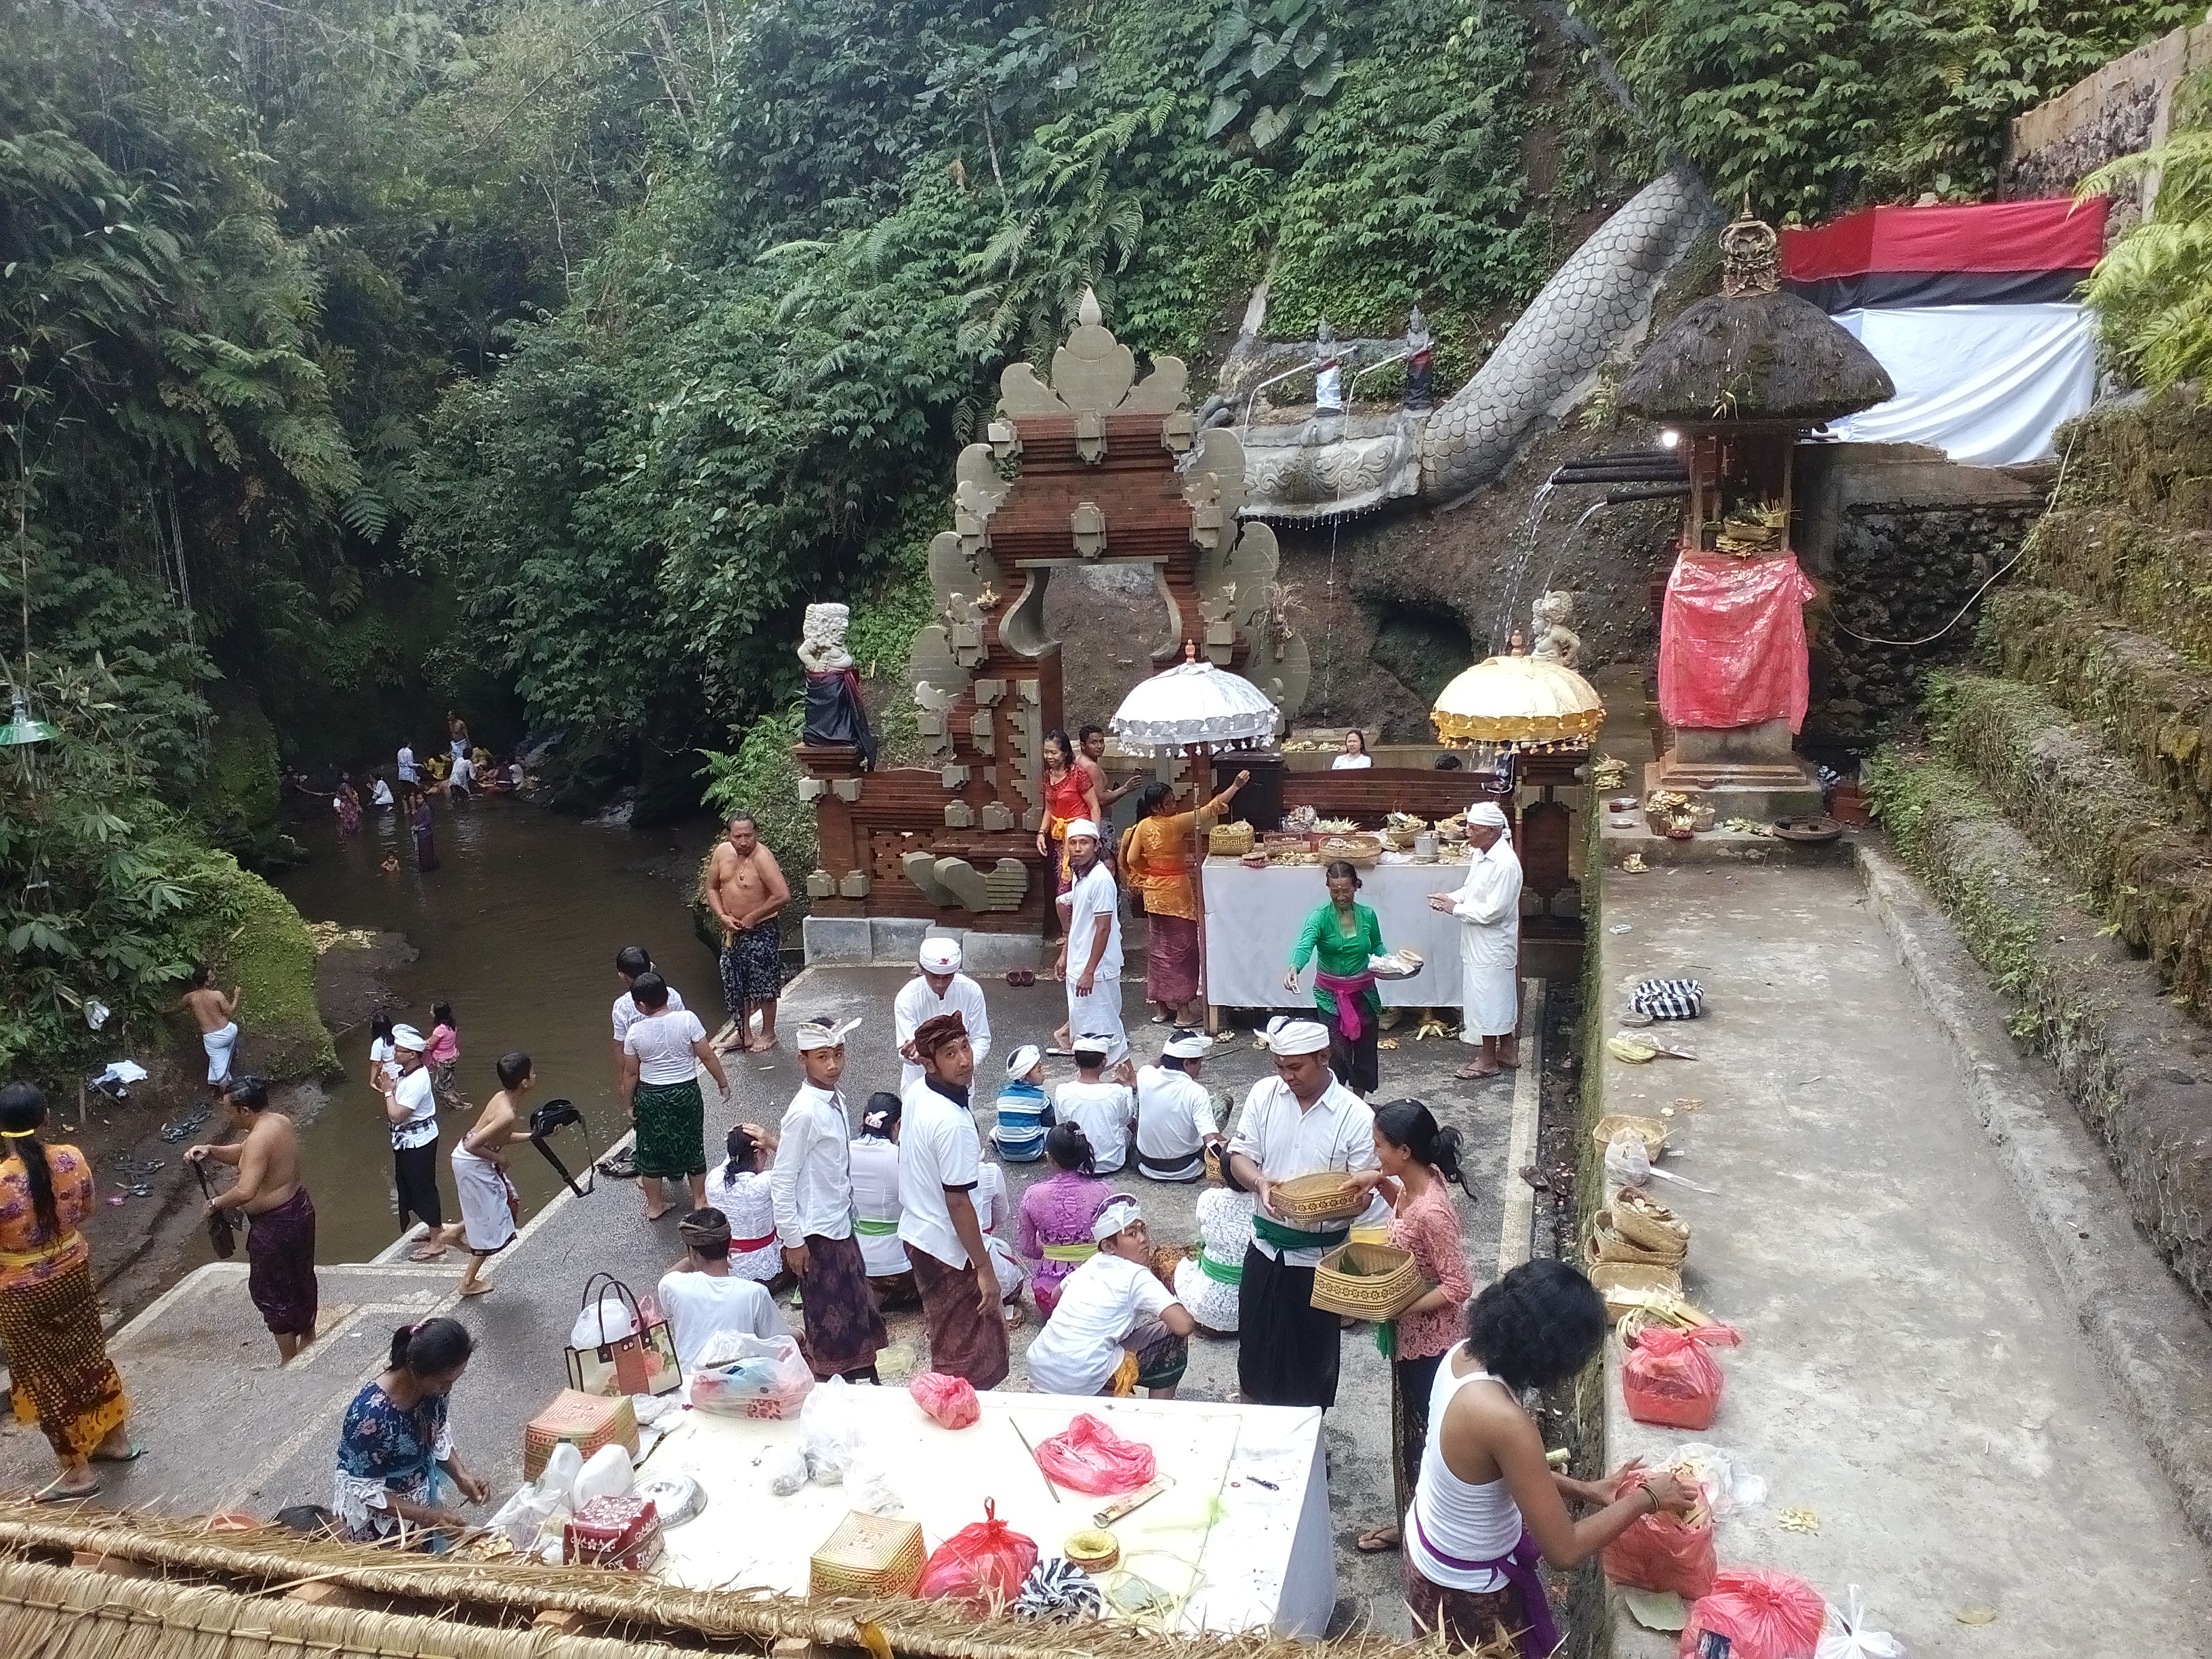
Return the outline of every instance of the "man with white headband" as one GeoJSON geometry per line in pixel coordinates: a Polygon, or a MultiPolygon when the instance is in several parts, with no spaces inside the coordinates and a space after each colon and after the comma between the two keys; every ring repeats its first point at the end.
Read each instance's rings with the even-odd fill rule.
{"type": "Polygon", "coordinates": [[[1137,1120],[1135,1144],[1139,1173],[1153,1181],[1184,1182],[1198,1180],[1205,1173],[1204,1149],[1221,1139],[1211,1098],[1197,1079],[1204,1060],[1214,1047],[1212,1038],[1196,1030],[1179,1029],[1170,1032],[1157,1064],[1140,1068],[1136,1080],[1137,1120]]]}
{"type": "Polygon", "coordinates": [[[900,1086],[902,1095],[923,1076],[923,1067],[912,1042],[915,1032],[926,1021],[951,1012],[960,1015],[968,1033],[979,1073],[991,1048],[991,1033],[984,994],[978,982],[961,971],[963,954],[958,939],[935,935],[924,940],[918,953],[919,974],[902,987],[893,1003],[895,1040],[903,1062],[900,1086]]]}
{"type": "Polygon", "coordinates": [[[1481,1044],[1481,1054],[1455,1074],[1463,1080],[1483,1079],[1517,1066],[1518,954],[1522,867],[1511,845],[1509,820],[1498,803],[1480,800],[1467,811],[1470,856],[1465,884],[1455,893],[1431,894],[1431,908],[1461,920],[1461,963],[1463,1006],[1461,1042],[1481,1044]]]}
{"type": "Polygon", "coordinates": [[[1191,1316],[1151,1268],[1152,1244],[1137,1201],[1127,1194],[1116,1194],[1103,1206],[1091,1225],[1097,1251],[1066,1279],[1051,1316],[1024,1357],[1031,1383],[1039,1392],[1074,1395],[1131,1395],[1141,1386],[1155,1399],[1172,1398],[1188,1366],[1188,1338],[1195,1328],[1191,1316]]]}
{"type": "Polygon", "coordinates": [[[1091,819],[1075,819],[1066,825],[1064,840],[1073,884],[1057,899],[1065,933],[1054,970],[1066,978],[1069,1022],[1057,1033],[1060,1048],[1066,1048],[1073,1036],[1095,1034],[1108,1036],[1125,1044],[1120,978],[1123,965],[1118,890],[1112,872],[1099,854],[1099,829],[1091,819]]]}
{"type": "Polygon", "coordinates": [[[805,1356],[817,1377],[843,1376],[854,1382],[876,1381],[875,1357],[890,1340],[853,1228],[854,1199],[846,1103],[838,1087],[846,1063],[846,1036],[860,1021],[839,1022],[816,1017],[797,1027],[796,1040],[804,1078],[784,1115],[769,1183],[783,1263],[799,1282],[805,1356]]]}
{"type": "Polygon", "coordinates": [[[1315,1268],[1325,1253],[1349,1239],[1347,1221],[1303,1222],[1284,1218],[1273,1206],[1275,1185],[1303,1175],[1377,1168],[1371,1109],[1334,1077],[1329,1064],[1330,1032],[1316,1020],[1277,1018],[1267,1030],[1276,1074],[1252,1085],[1229,1152],[1234,1182],[1258,1199],[1241,1279],[1238,1382],[1244,1399],[1258,1404],[1330,1407],[1336,1401],[1341,1325],[1336,1315],[1311,1307],[1315,1268]]]}
{"type": "Polygon", "coordinates": [[[395,1194],[403,1235],[413,1217],[422,1221],[428,1230],[425,1241],[409,1254],[413,1261],[437,1261],[443,1257],[441,1201],[436,1178],[439,1129],[432,1077],[423,1061],[428,1043],[416,1028],[403,1024],[393,1028],[394,1064],[377,1073],[376,1085],[383,1094],[393,1155],[395,1194]]]}

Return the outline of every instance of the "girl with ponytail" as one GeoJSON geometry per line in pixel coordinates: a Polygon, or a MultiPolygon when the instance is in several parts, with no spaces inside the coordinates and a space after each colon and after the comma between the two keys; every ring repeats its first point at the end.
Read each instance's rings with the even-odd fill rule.
{"type": "Polygon", "coordinates": [[[1056,1124],[1045,1137],[1045,1153],[1054,1172],[1024,1192],[1019,1209],[1018,1253],[1032,1265],[1031,1288],[1040,1316],[1048,1319],[1057,1303],[1061,1283],[1078,1265],[1097,1253],[1091,1224],[1111,1195],[1109,1188],[1095,1175],[1092,1146],[1080,1127],[1071,1121],[1056,1124]]]}
{"type": "Polygon", "coordinates": [[[465,1326],[442,1316],[400,1328],[393,1334],[386,1369],[357,1395],[349,1408],[341,1431],[333,1506],[346,1536],[356,1541],[410,1541],[410,1531],[458,1533],[467,1524],[440,1499],[450,1489],[466,1504],[483,1504],[489,1497],[489,1484],[464,1466],[452,1443],[447,1419],[449,1395],[471,1358],[474,1340],[465,1326]]]}
{"type": "MultiPolygon", "coordinates": [[[[1428,1290],[1392,1323],[1377,1327],[1378,1340],[1392,1358],[1392,1460],[1397,1514],[1402,1516],[1412,1492],[1428,1431],[1428,1403],[1441,1358],[1460,1337],[1463,1312],[1473,1289],[1449,1184],[1455,1182],[1473,1203],[1477,1197],[1461,1164],[1462,1136],[1456,1128],[1440,1127],[1430,1109],[1416,1099],[1388,1102],[1375,1111],[1373,1136],[1380,1168],[1355,1176],[1361,1184],[1382,1193],[1393,1206],[1389,1243],[1412,1254],[1428,1290]]],[[[1367,1553],[1389,1550],[1400,1544],[1397,1525],[1370,1528],[1357,1540],[1356,1547],[1367,1553]]]]}
{"type": "Polygon", "coordinates": [[[49,1441],[59,1466],[58,1477],[36,1495],[40,1503],[82,1499],[99,1493],[102,1486],[90,1462],[128,1462],[141,1455],[126,1433],[128,1403],[106,1350],[87,1243],[78,1230],[95,1200],[89,1161],[73,1146],[44,1143],[47,1103],[37,1087],[20,1081],[0,1088],[0,1343],[9,1357],[18,1414],[28,1408],[49,1441]]]}

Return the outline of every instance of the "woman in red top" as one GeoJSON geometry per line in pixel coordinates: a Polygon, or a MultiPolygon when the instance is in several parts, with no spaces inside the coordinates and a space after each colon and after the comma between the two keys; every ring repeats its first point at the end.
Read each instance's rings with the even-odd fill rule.
{"type": "Polygon", "coordinates": [[[46,1099],[35,1086],[18,1082],[0,1088],[0,1340],[9,1358],[15,1417],[43,1429],[59,1463],[59,1476],[35,1496],[40,1503],[91,1498],[101,1490],[91,1462],[123,1462],[140,1455],[126,1432],[128,1405],[105,1346],[88,1244],[77,1228],[94,1207],[94,1188],[88,1162],[74,1146],[45,1144],[39,1134],[47,1118],[46,1099]]]}
{"type": "MultiPolygon", "coordinates": [[[[1438,1364],[1462,1336],[1465,1310],[1474,1289],[1449,1183],[1457,1182],[1472,1201],[1477,1197],[1460,1164],[1460,1131],[1439,1126],[1429,1108],[1415,1099],[1388,1102],[1375,1112],[1373,1135],[1380,1168],[1354,1176],[1363,1187],[1379,1188],[1394,1206],[1388,1243],[1411,1254],[1430,1289],[1382,1331],[1392,1357],[1392,1458],[1397,1515],[1404,1516],[1427,1439],[1429,1406],[1438,1364]]],[[[1401,1529],[1395,1523],[1363,1532],[1355,1545],[1364,1553],[1398,1548],[1401,1529]]]]}
{"type": "Polygon", "coordinates": [[[1085,818],[1103,829],[1101,807],[1095,785],[1087,769],[1076,764],[1073,743],[1065,731],[1054,731],[1046,736],[1043,752],[1045,804],[1044,819],[1037,837],[1038,853],[1049,860],[1056,875],[1055,894],[1068,892],[1073,884],[1064,846],[1066,824],[1085,818]]]}

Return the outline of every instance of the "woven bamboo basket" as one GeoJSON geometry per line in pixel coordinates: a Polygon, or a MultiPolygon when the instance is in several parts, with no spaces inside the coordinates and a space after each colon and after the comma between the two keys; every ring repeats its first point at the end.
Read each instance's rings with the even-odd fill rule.
{"type": "Polygon", "coordinates": [[[1094,1575],[1107,1572],[1118,1564],[1121,1553],[1118,1540],[1113,1533],[1103,1528],[1091,1528],[1079,1529],[1068,1535],[1063,1545],[1063,1554],[1068,1563],[1094,1575]]]}
{"type": "Polygon", "coordinates": [[[536,1480],[555,1446],[563,1442],[574,1444],[586,1459],[607,1444],[621,1444],[635,1457],[641,1445],[635,1410],[629,1396],[599,1396],[565,1389],[526,1426],[524,1436],[524,1469],[526,1480],[536,1480]]]}
{"type": "Polygon", "coordinates": [[[922,1532],[917,1524],[851,1510],[811,1558],[810,1589],[813,1595],[874,1598],[911,1596],[921,1577],[926,1559],[922,1532]]]}
{"type": "Polygon", "coordinates": [[[1365,1194],[1342,1172],[1323,1171],[1287,1179],[1273,1187],[1273,1207],[1286,1219],[1304,1224],[1340,1219],[1360,1213],[1368,1201],[1365,1194]]]}
{"type": "Polygon", "coordinates": [[[1378,1322],[1393,1320],[1425,1293],[1427,1288],[1410,1253],[1388,1245],[1348,1243],[1327,1254],[1316,1267],[1310,1305],[1352,1318],[1378,1322]]]}
{"type": "Polygon", "coordinates": [[[1208,852],[1212,856],[1240,857],[1253,850],[1255,842],[1252,826],[1247,822],[1238,821],[1213,826],[1208,832],[1208,852]]]}
{"type": "Polygon", "coordinates": [[[1679,1268],[1686,1260],[1687,1251],[1655,1251],[1632,1242],[1614,1228],[1611,1212],[1600,1210],[1594,1218],[1585,1246],[1586,1259],[1592,1266],[1601,1262],[1622,1262],[1679,1268]]]}
{"type": "Polygon", "coordinates": [[[1593,1142],[1601,1150],[1608,1147],[1614,1136],[1625,1130],[1632,1133],[1643,1140],[1648,1158],[1656,1158],[1664,1148],[1668,1136],[1668,1127],[1662,1119],[1624,1114],[1608,1114],[1601,1117],[1592,1131],[1593,1142]]]}
{"type": "Polygon", "coordinates": [[[1316,838],[1313,850],[1324,863],[1342,860],[1360,868],[1370,866],[1379,860],[1383,847],[1381,836],[1364,832],[1325,834],[1316,838]]]}
{"type": "Polygon", "coordinates": [[[1613,1200],[1610,1211],[1613,1229],[1631,1243],[1656,1253],[1686,1255],[1691,1230],[1665,1204],[1635,1188],[1623,1188],[1613,1200]]]}
{"type": "Polygon", "coordinates": [[[1591,1264],[1588,1277],[1604,1297],[1608,1318],[1616,1321],[1644,1305],[1644,1298],[1637,1293],[1661,1291],[1679,1296],[1681,1291],[1681,1278],[1677,1269],[1640,1264],[1600,1261],[1591,1264]]]}

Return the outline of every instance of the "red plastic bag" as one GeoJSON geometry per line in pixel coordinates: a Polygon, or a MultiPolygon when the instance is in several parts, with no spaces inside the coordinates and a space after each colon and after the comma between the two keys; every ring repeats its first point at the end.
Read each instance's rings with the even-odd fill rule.
{"type": "Polygon", "coordinates": [[[1668,582],[1662,607],[1657,678],[1662,714],[1669,726],[1723,730],[1786,717],[1794,733],[1801,728],[1808,702],[1808,665],[1802,608],[1818,592],[1792,557],[1738,559],[1725,553],[1680,553],[1668,582]]]}
{"type": "Polygon", "coordinates": [[[1638,1333],[1623,1363],[1622,1384],[1626,1405],[1632,1419],[1644,1424],[1698,1431],[1710,1428],[1718,1411],[1724,1380],[1719,1364],[1706,1350],[1712,1345],[1735,1346],[1741,1339],[1733,1328],[1716,1323],[1685,1331],[1668,1327],[1648,1327],[1638,1333]]]}
{"type": "Polygon", "coordinates": [[[1085,1413],[1076,1417],[1066,1431],[1042,1442],[1037,1448],[1037,1459],[1049,1478],[1059,1486],[1090,1494],[1113,1494],[1133,1490],[1150,1482],[1155,1476],[1156,1460],[1151,1449],[1121,1437],[1097,1417],[1085,1413]]]}
{"type": "MultiPolygon", "coordinates": [[[[1601,1553],[1602,1569],[1607,1579],[1625,1587],[1656,1592],[1673,1591],[1692,1602],[1711,1591],[1717,1565],[1711,1516],[1701,1501],[1686,1517],[1661,1511],[1642,1516],[1601,1553]]],[[[1616,1501],[1635,1491],[1648,1474],[1644,1471],[1625,1472],[1613,1490],[1616,1501]]]]}
{"type": "Polygon", "coordinates": [[[1707,1659],[1710,1653],[1724,1650],[1728,1659],[1814,1659],[1826,1614],[1823,1597],[1803,1583],[1784,1573],[1753,1567],[1724,1569],[1715,1576],[1712,1591],[1692,1604],[1678,1649],[1679,1659],[1707,1659]],[[1718,1649],[1705,1643],[1707,1634],[1727,1638],[1718,1649]]]}
{"type": "Polygon", "coordinates": [[[909,1394],[924,1412],[942,1426],[956,1431],[975,1424],[980,1418],[980,1408],[975,1389],[965,1379],[933,1372],[919,1375],[909,1386],[909,1394]]]}
{"type": "Polygon", "coordinates": [[[996,1520],[994,1502],[986,1499],[986,1520],[963,1528],[929,1556],[915,1594],[921,1598],[948,1598],[969,1602],[982,1609],[1011,1604],[1018,1599],[1023,1585],[1040,1558],[1036,1542],[996,1520]]]}

